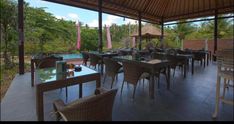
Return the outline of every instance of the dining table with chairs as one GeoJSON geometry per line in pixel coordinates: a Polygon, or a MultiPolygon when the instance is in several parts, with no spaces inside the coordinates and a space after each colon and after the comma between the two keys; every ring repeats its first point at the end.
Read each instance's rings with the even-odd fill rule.
{"type": "Polygon", "coordinates": [[[128,56],[119,56],[113,57],[113,60],[120,62],[122,62],[126,61],[131,62],[138,65],[138,67],[142,67],[147,69],[148,71],[149,69],[150,77],[149,90],[150,98],[154,99],[155,84],[155,80],[154,78],[156,73],[159,73],[156,71],[160,68],[167,68],[167,74],[168,78],[167,83],[167,89],[170,89],[170,61],[166,60],[152,59],[150,57],[148,58],[141,58],[137,59],[130,55],[126,55],[128,56]]]}

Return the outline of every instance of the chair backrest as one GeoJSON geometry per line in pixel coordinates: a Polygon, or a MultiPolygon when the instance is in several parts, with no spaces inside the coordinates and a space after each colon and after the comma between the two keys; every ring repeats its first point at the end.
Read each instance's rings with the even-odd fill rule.
{"type": "Polygon", "coordinates": [[[156,52],[152,52],[151,54],[151,58],[156,59],[161,59],[159,60],[163,59],[166,59],[166,55],[160,54],[159,54],[156,52]]]}
{"type": "Polygon", "coordinates": [[[193,52],[194,58],[196,60],[198,60],[205,59],[205,55],[207,55],[203,52],[197,51],[195,52],[193,52]]]}
{"type": "Polygon", "coordinates": [[[174,49],[168,49],[166,53],[168,54],[166,55],[171,55],[175,56],[177,53],[178,52],[174,49]]]}
{"type": "Polygon", "coordinates": [[[144,69],[140,67],[139,66],[139,65],[134,62],[128,61],[123,61],[123,65],[124,77],[124,81],[128,81],[127,82],[132,84],[135,85],[136,85],[140,77],[144,71],[144,69]]]}
{"type": "Polygon", "coordinates": [[[103,59],[105,66],[105,71],[107,75],[114,76],[118,73],[119,69],[123,66],[121,65],[117,62],[113,60],[110,58],[105,58],[103,59]]]}
{"type": "Polygon", "coordinates": [[[90,53],[89,55],[90,61],[90,65],[95,66],[98,64],[101,59],[101,57],[95,54],[90,53]]]}
{"type": "Polygon", "coordinates": [[[189,54],[189,52],[178,49],[177,50],[176,52],[179,54],[189,54]]]}
{"type": "Polygon", "coordinates": [[[89,58],[89,53],[84,51],[81,52],[83,59],[83,63],[87,64],[87,62],[89,58]]]}
{"type": "Polygon", "coordinates": [[[60,110],[60,113],[65,117],[67,121],[111,121],[112,119],[112,112],[114,100],[117,92],[117,89],[112,89],[103,93],[89,97],[85,97],[81,99],[79,99],[67,105],[64,109],[60,110]]]}
{"type": "Polygon", "coordinates": [[[40,61],[37,67],[38,68],[44,68],[55,67],[56,65],[56,61],[60,61],[64,59],[60,57],[55,57],[51,56],[53,57],[48,57],[41,60],[40,61]]]}
{"type": "Polygon", "coordinates": [[[219,50],[221,51],[217,51],[216,55],[217,53],[217,60],[218,66],[224,68],[228,69],[232,69],[233,71],[234,67],[234,55],[233,50],[219,50]]]}

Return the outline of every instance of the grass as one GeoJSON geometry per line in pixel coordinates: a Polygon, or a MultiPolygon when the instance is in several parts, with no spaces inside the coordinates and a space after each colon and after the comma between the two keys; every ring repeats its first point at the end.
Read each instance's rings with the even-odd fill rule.
{"type": "MultiPolygon", "coordinates": [[[[1,81],[0,84],[1,96],[1,100],[2,100],[6,93],[11,83],[15,76],[18,72],[18,64],[16,64],[13,68],[7,69],[6,70],[5,65],[1,65],[1,69],[0,73],[1,71],[0,77],[1,81]]],[[[30,70],[30,64],[25,64],[25,72],[29,72],[30,70]]]]}

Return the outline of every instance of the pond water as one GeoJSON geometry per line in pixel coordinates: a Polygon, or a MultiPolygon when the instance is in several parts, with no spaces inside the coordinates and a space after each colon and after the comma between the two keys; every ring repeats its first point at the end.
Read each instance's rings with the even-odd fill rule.
{"type": "Polygon", "coordinates": [[[62,56],[64,60],[69,59],[79,59],[83,58],[82,55],[83,54],[59,54],[59,56],[62,56]]]}

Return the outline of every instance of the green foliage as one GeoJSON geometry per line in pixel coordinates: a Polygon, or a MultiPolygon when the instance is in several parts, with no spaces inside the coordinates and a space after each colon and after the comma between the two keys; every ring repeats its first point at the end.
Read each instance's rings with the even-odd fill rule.
{"type": "MultiPolygon", "coordinates": [[[[55,18],[52,14],[45,11],[45,8],[34,8],[25,3],[24,11],[25,41],[25,54],[35,54],[40,52],[53,53],[57,53],[68,52],[77,53],[80,52],[76,49],[77,31],[75,22],[55,18]]],[[[3,34],[1,37],[1,50],[6,53],[10,52],[10,56],[17,55],[18,36],[17,21],[17,2],[14,0],[1,0],[0,9],[1,7],[1,34],[3,34]]],[[[197,25],[186,23],[179,24],[173,27],[165,27],[165,31],[168,35],[164,39],[164,46],[170,47],[179,48],[181,44],[181,40],[188,39],[199,39],[203,40],[208,38],[213,39],[214,21],[209,22],[205,22],[200,25],[197,25]]],[[[124,40],[136,31],[138,30],[138,26],[129,24],[120,25],[112,24],[110,28],[111,37],[112,41],[112,49],[123,48],[125,45],[124,40]]],[[[97,50],[98,46],[98,32],[97,28],[91,28],[87,25],[83,25],[80,21],[81,29],[81,50],[97,50]]],[[[222,19],[218,21],[218,38],[233,38],[233,18],[231,19],[222,19]]],[[[106,30],[104,27],[103,32],[103,49],[107,51],[106,44],[106,30]]],[[[159,39],[152,39],[151,41],[155,46],[160,47],[160,43],[159,39]]],[[[142,41],[142,48],[144,48],[147,43],[146,41],[142,41]]],[[[161,27],[158,25],[154,25],[158,28],[161,27]]],[[[131,48],[131,41],[129,46],[131,48]]],[[[11,58],[6,56],[7,59],[11,58]]]]}
{"type": "Polygon", "coordinates": [[[1,0],[0,3],[0,12],[1,18],[0,16],[1,38],[1,51],[3,51],[4,62],[7,66],[5,67],[9,67],[12,66],[12,62],[10,59],[10,55],[15,55],[17,51],[16,52],[17,46],[16,42],[17,38],[17,28],[16,30],[17,24],[17,17],[16,13],[17,7],[17,3],[14,1],[5,0],[1,0]]]}
{"type": "Polygon", "coordinates": [[[81,51],[84,50],[89,50],[93,51],[98,49],[98,30],[95,29],[83,28],[81,30],[81,51]]]}

